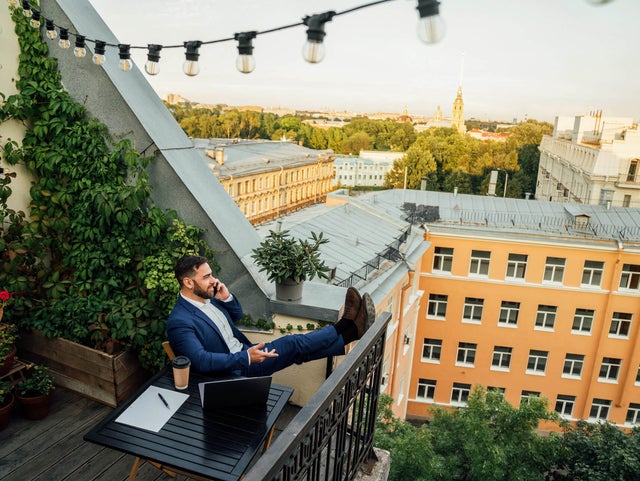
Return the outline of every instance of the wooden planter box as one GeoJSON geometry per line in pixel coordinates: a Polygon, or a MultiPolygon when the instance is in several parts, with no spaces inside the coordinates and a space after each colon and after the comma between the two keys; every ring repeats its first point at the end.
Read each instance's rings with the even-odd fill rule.
{"type": "Polygon", "coordinates": [[[136,356],[127,352],[115,356],[60,338],[47,338],[35,330],[32,333],[22,333],[18,342],[18,350],[20,357],[36,363],[46,365],[56,379],[56,384],[112,407],[116,406],[125,400],[152,375],[142,368],[136,356]]]}

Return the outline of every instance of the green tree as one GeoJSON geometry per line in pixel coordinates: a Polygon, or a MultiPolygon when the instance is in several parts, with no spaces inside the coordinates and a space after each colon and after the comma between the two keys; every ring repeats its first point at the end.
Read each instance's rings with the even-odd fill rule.
{"type": "MultiPolygon", "coordinates": [[[[438,169],[434,157],[428,147],[428,141],[427,137],[422,136],[409,148],[403,157],[395,161],[391,169],[388,173],[385,179],[385,185],[400,188],[404,187],[406,172],[406,187],[410,189],[419,189],[423,178],[428,177],[438,169]]],[[[433,190],[433,184],[430,190],[433,190]]]]}
{"type": "Polygon", "coordinates": [[[341,148],[341,153],[349,154],[358,155],[361,150],[367,150],[371,149],[372,143],[372,139],[369,134],[361,131],[360,132],[356,132],[343,140],[341,148]]]}

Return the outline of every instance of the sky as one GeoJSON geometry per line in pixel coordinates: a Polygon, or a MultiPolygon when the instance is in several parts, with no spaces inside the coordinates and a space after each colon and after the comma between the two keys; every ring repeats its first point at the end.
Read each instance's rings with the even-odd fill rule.
{"type": "MultiPolygon", "coordinates": [[[[149,44],[180,45],[189,40],[214,41],[233,37],[235,33],[254,30],[259,32],[301,22],[304,16],[333,10],[338,13],[326,26],[325,59],[313,65],[303,60],[302,49],[307,37],[305,25],[258,35],[253,41],[256,69],[248,75],[236,70],[237,41],[226,41],[200,47],[200,74],[192,78],[183,74],[184,48],[162,50],[159,75],[146,77],[160,98],[174,92],[194,102],[279,108],[348,111],[360,113],[393,112],[432,116],[439,105],[444,116],[450,116],[458,87],[462,86],[465,118],[511,121],[526,118],[552,122],[556,116],[576,116],[600,109],[607,116],[640,118],[640,0],[614,0],[609,4],[594,6],[587,0],[441,0],[440,14],[447,28],[442,42],[428,46],[417,37],[417,0],[395,0],[339,14],[372,2],[362,0],[89,0],[121,43],[142,46],[149,44]]],[[[132,57],[138,68],[144,69],[146,49],[132,49],[132,57]]],[[[107,51],[108,61],[117,61],[116,51],[107,51]]],[[[93,39],[91,32],[79,32],[93,39]]]]}

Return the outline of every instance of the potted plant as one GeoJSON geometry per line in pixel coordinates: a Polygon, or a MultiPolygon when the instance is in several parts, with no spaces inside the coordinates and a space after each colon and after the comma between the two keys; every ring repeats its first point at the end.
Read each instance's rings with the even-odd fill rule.
{"type": "Polygon", "coordinates": [[[10,418],[10,413],[12,408],[14,404],[15,399],[12,391],[14,386],[8,381],[0,380],[0,430],[6,428],[9,422],[10,418]]]}
{"type": "Polygon", "coordinates": [[[28,377],[24,380],[19,381],[16,386],[17,398],[22,408],[24,416],[28,419],[36,420],[44,418],[49,414],[54,386],[54,376],[50,374],[44,365],[35,365],[31,370],[28,377]]]}
{"type": "Polygon", "coordinates": [[[269,280],[276,283],[276,298],[283,300],[299,300],[302,295],[302,283],[314,277],[328,278],[329,268],[321,258],[319,250],[320,245],[328,243],[328,239],[323,238],[323,233],[317,234],[312,231],[310,239],[293,238],[287,230],[279,231],[271,230],[257,248],[253,249],[252,258],[259,267],[260,272],[266,272],[269,280]]]}
{"type": "Polygon", "coordinates": [[[17,350],[16,346],[17,334],[17,327],[12,324],[0,324],[0,376],[3,376],[9,372],[14,364],[14,360],[17,350]]]}

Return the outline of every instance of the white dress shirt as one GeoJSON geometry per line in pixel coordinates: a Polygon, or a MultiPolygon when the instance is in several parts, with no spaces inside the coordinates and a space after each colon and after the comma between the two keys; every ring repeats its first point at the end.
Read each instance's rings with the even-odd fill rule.
{"type": "MultiPolygon", "coordinates": [[[[221,334],[231,353],[234,353],[242,351],[243,345],[234,335],[226,317],[219,309],[208,300],[203,303],[181,296],[186,300],[199,308],[211,321],[218,329],[221,334]]],[[[230,302],[234,297],[230,294],[228,298],[224,302],[230,302]]]]}

